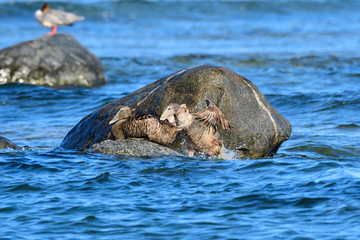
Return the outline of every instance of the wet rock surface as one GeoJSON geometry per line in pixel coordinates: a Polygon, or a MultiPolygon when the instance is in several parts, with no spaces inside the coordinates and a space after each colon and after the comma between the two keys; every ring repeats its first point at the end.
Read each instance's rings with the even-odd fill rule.
{"type": "Polygon", "coordinates": [[[90,87],[104,84],[106,80],[101,62],[96,56],[83,46],[72,36],[68,34],[57,34],[53,35],[46,35],[30,41],[25,42],[0,50],[0,84],[15,82],[54,87],[75,86],[81,86],[90,87]]]}
{"type": "Polygon", "coordinates": [[[142,139],[120,139],[116,140],[106,140],[99,143],[93,144],[90,149],[91,151],[101,153],[121,155],[140,156],[147,156],[166,155],[183,156],[183,155],[171,149],[153,142],[142,139]]]}
{"type": "Polygon", "coordinates": [[[18,146],[8,139],[5,138],[0,136],[0,149],[4,149],[8,148],[13,149],[17,149],[20,147],[18,146]]]}
{"type": "MultiPolygon", "coordinates": [[[[80,121],[66,136],[61,144],[63,148],[82,150],[107,139],[112,139],[110,121],[114,116],[121,105],[126,105],[135,110],[135,114],[141,115],[146,114],[151,114],[159,117],[164,107],[170,103],[185,103],[193,114],[206,108],[205,98],[210,99],[218,106],[232,126],[232,130],[224,130],[220,128],[220,133],[226,148],[235,151],[239,157],[264,157],[274,155],[282,143],[290,137],[291,131],[291,125],[279,112],[270,105],[263,95],[252,82],[228,69],[222,67],[198,66],[176,72],[150,84],[107,105],[90,114],[80,121]]],[[[180,149],[183,144],[180,133],[176,140],[170,147],[175,150],[180,149]]]]}

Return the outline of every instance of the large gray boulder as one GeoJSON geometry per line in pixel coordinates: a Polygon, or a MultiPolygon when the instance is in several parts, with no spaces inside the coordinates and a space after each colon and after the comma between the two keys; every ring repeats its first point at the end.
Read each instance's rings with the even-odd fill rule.
{"type": "Polygon", "coordinates": [[[5,137],[0,136],[0,149],[6,149],[8,148],[13,149],[17,149],[20,147],[18,146],[8,139],[4,138],[5,137]]]}
{"type": "Polygon", "coordinates": [[[15,82],[54,87],[60,87],[69,85],[74,86],[81,86],[90,87],[104,84],[106,80],[101,62],[97,57],[83,46],[72,36],[68,34],[56,34],[54,35],[46,35],[36,39],[18,44],[1,50],[0,53],[0,84],[15,82]]]}
{"type": "MultiPolygon", "coordinates": [[[[173,102],[181,104],[185,102],[193,114],[207,108],[204,99],[208,98],[214,102],[224,114],[232,126],[231,130],[220,129],[220,133],[223,139],[225,147],[236,152],[239,157],[264,157],[274,155],[282,143],[290,137],[291,131],[291,125],[281,114],[270,105],[263,95],[253,83],[228,69],[222,67],[198,66],[174,73],[150,84],[101,108],[85,117],[68,133],[61,144],[63,148],[82,150],[88,148],[94,144],[112,138],[109,122],[117,112],[120,105],[126,105],[135,109],[136,114],[151,114],[159,117],[165,105],[173,102]]],[[[175,150],[180,149],[181,141],[177,140],[170,146],[175,150]]]]}

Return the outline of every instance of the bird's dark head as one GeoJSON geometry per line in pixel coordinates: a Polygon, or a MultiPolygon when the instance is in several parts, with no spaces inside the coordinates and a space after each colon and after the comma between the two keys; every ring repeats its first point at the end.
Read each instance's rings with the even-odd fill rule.
{"type": "Polygon", "coordinates": [[[50,7],[48,3],[46,3],[42,6],[41,11],[43,14],[48,12],[50,9],[50,7]]]}

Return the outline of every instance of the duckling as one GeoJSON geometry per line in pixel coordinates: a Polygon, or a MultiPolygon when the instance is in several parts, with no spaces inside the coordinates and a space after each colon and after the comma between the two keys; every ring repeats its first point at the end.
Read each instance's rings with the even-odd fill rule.
{"type": "Polygon", "coordinates": [[[180,105],[175,103],[170,104],[165,107],[160,119],[161,120],[167,120],[174,125],[184,129],[194,145],[194,149],[193,150],[190,144],[188,155],[192,156],[196,153],[202,152],[211,156],[220,154],[223,148],[223,143],[219,135],[217,124],[221,125],[225,129],[231,129],[230,125],[221,111],[216,106],[214,103],[207,99],[206,98],[207,107],[205,110],[196,114],[191,114],[185,104],[180,105]]]}
{"type": "Polygon", "coordinates": [[[152,141],[163,145],[167,145],[173,142],[176,136],[181,129],[180,128],[169,123],[164,121],[162,121],[151,115],[147,115],[140,117],[134,117],[130,108],[126,106],[122,106],[115,115],[109,123],[110,125],[113,124],[112,129],[113,134],[116,139],[137,138],[146,138],[152,141]]]}

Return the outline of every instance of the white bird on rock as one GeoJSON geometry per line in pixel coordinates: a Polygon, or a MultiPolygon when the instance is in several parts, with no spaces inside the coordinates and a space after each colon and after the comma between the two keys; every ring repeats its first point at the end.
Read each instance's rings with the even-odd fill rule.
{"type": "Polygon", "coordinates": [[[37,21],[41,24],[46,27],[52,28],[52,31],[47,35],[53,35],[56,33],[57,27],[58,26],[68,25],[69,26],[73,25],[75,21],[80,21],[84,19],[84,17],[75,15],[75,14],[69,12],[65,12],[60,10],[56,10],[50,9],[49,3],[45,3],[42,8],[35,11],[35,17],[37,21]]]}

